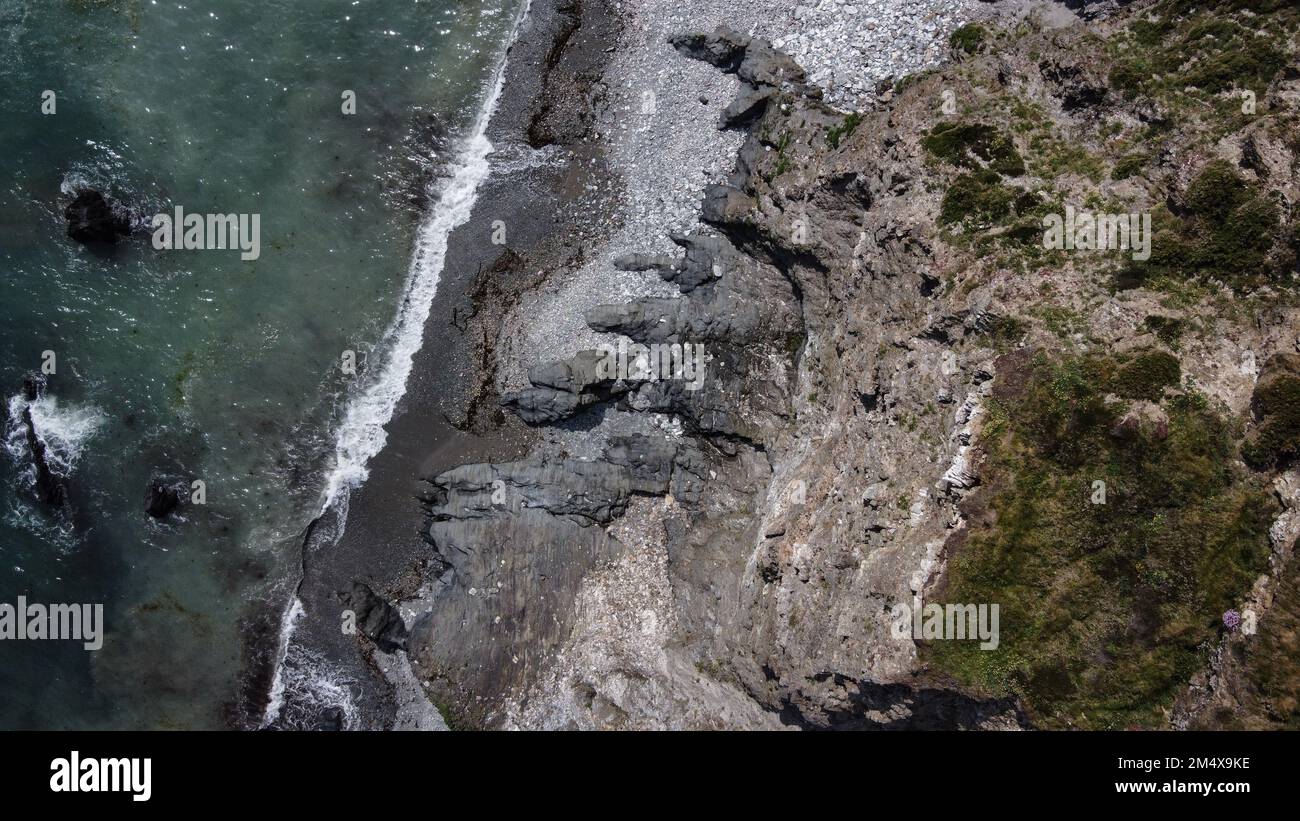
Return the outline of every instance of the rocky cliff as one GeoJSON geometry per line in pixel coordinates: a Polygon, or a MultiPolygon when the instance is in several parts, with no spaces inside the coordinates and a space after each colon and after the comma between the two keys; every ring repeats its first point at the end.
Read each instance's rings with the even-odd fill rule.
{"type": "MultiPolygon", "coordinates": [[[[955,31],[948,65],[877,89],[875,108],[849,114],[831,107],[797,64],[766,42],[724,29],[673,37],[678,55],[737,77],[739,90],[718,123],[745,135],[731,179],[707,188],[698,227],[673,237],[677,257],[626,249],[617,266],[658,278],[674,292],[597,306],[584,314],[591,330],[645,346],[704,346],[704,383],[611,370],[600,350],[533,367],[521,386],[497,378],[502,406],[530,425],[555,430],[516,463],[468,465],[430,478],[427,532],[434,592],[406,642],[415,669],[453,725],[602,728],[755,727],[843,728],[1293,726],[1297,720],[1293,543],[1296,539],[1300,313],[1296,298],[1300,71],[1294,44],[1300,12],[1269,0],[1113,4],[1091,17],[1015,12],[955,31]],[[896,635],[895,608],[929,601],[1000,604],[999,647],[896,635]],[[1127,246],[1097,249],[1096,215],[1123,215],[1135,228],[1127,246]],[[1087,212],[1094,239],[1047,247],[1054,217],[1077,229],[1087,212]],[[1139,249],[1143,219],[1151,221],[1149,255],[1139,249]],[[1249,613],[1249,633],[1226,613],[1249,613]]],[[[498,343],[484,348],[496,357],[523,316],[511,306],[498,343]]]]}

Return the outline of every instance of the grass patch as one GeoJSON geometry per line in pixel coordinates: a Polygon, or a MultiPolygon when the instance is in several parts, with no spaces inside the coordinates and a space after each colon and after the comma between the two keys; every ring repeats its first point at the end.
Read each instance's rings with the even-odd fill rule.
{"type": "Polygon", "coordinates": [[[1151,158],[1149,154],[1140,152],[1127,154],[1119,159],[1114,165],[1111,172],[1111,179],[1117,181],[1131,178],[1138,175],[1149,162],[1151,158]]]}
{"type": "Polygon", "coordinates": [[[1032,171],[1045,180],[1054,180],[1062,175],[1071,173],[1099,183],[1104,175],[1104,166],[1100,158],[1083,148],[1075,141],[1040,135],[1031,140],[1030,149],[1033,153],[1032,171]]]}
{"type": "Polygon", "coordinates": [[[1181,378],[1181,369],[1177,358],[1163,351],[1142,351],[1118,369],[1112,384],[1116,394],[1127,398],[1157,401],[1163,397],[1166,388],[1179,386],[1181,378]]]}
{"type": "Polygon", "coordinates": [[[1132,261],[1121,271],[1119,287],[1132,287],[1160,279],[1170,280],[1208,277],[1225,282],[1240,290],[1249,290],[1269,282],[1283,284],[1293,279],[1293,273],[1270,260],[1271,251],[1285,238],[1278,206],[1269,196],[1255,190],[1226,162],[1216,161],[1208,164],[1188,186],[1178,215],[1162,206],[1153,211],[1152,253],[1148,261],[1132,261]]]}
{"type": "Polygon", "coordinates": [[[831,149],[838,149],[843,139],[853,134],[861,123],[863,119],[861,113],[853,112],[844,117],[840,124],[826,130],[826,140],[831,149]]]}
{"type": "Polygon", "coordinates": [[[995,127],[982,124],[942,122],[935,126],[922,141],[923,148],[938,158],[956,167],[974,170],[986,170],[1010,176],[1019,176],[1025,172],[1025,165],[1012,140],[995,127]]]}
{"type": "Polygon", "coordinates": [[[934,641],[926,651],[933,668],[982,693],[1017,696],[1039,726],[1101,729],[1164,725],[1163,711],[1205,659],[1205,647],[1219,636],[1222,612],[1236,605],[1267,562],[1268,528],[1278,508],[1262,482],[1236,469],[1236,428],[1191,391],[1168,397],[1160,404],[1168,420],[1128,423],[1129,405],[1104,398],[1132,380],[1132,368],[1152,378],[1135,382],[1149,396],[1152,383],[1167,384],[1173,369],[1158,362],[1095,355],[1059,358],[1018,353],[1003,358],[981,441],[986,456],[983,488],[964,502],[970,525],[965,544],[955,549],[941,594],[947,602],[1000,604],[1000,648],[986,652],[970,641],[934,641]],[[1094,504],[1097,480],[1106,483],[1105,504],[1094,504]]]}

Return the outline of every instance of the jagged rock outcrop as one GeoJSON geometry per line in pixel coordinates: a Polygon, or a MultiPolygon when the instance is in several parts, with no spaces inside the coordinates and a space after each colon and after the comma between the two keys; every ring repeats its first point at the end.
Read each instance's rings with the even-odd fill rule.
{"type": "MultiPolygon", "coordinates": [[[[1014,385],[1034,352],[1076,345],[1121,350],[1170,331],[1153,295],[1113,293],[1089,263],[1035,257],[1047,189],[1077,199],[1097,172],[1067,150],[1110,120],[1145,135],[1152,104],[1110,92],[1092,33],[1077,26],[1007,40],[946,75],[931,75],[883,95],[880,109],[848,116],[826,107],[795,64],[763,42],[725,30],[672,38],[677,51],[739,76],[742,87],[721,125],[747,129],[734,176],[705,190],[700,228],[674,239],[685,253],[677,260],[631,253],[615,261],[622,270],[653,272],[679,292],[593,308],[584,317],[590,328],[642,346],[701,343],[708,353],[704,384],[609,375],[596,351],[531,370],[528,389],[505,396],[502,405],[533,425],[601,415],[602,430],[641,424],[637,437],[613,439],[595,458],[571,458],[559,438],[529,459],[505,465],[470,465],[435,478],[428,535],[443,573],[431,613],[413,628],[413,652],[442,702],[473,723],[527,727],[794,726],[810,728],[1017,727],[1033,723],[1015,697],[974,692],[927,664],[925,644],[894,630],[890,612],[939,592],[950,554],[962,549],[968,509],[989,527],[996,511],[964,505],[986,479],[982,438],[998,405],[993,377],[1014,385]],[[1023,116],[1026,130],[1065,135],[1037,142],[1059,153],[1032,157],[1029,137],[947,152],[940,117],[960,117],[994,94],[1033,100],[1032,115],[1009,104],[986,118],[1023,116]],[[967,108],[951,114],[940,106],[951,89],[967,108]]],[[[1255,373],[1218,361],[1219,351],[1200,343],[1182,366],[1213,399],[1238,412],[1247,408],[1255,373]]],[[[1294,309],[1275,306],[1264,331],[1230,323],[1235,356],[1296,346],[1294,309]]],[[[1291,191],[1286,151],[1263,137],[1222,149],[1276,172],[1270,187],[1291,191]]],[[[1156,201],[1175,201],[1195,160],[1148,158],[1170,173],[1156,201]]],[[[1164,442],[1158,402],[1134,409],[1136,429],[1164,442]]],[[[1108,194],[1135,191],[1122,175],[1102,181],[1108,194]]],[[[982,122],[966,132],[984,140],[997,128],[982,122]]]]}
{"type": "Polygon", "coordinates": [[[623,545],[608,536],[604,527],[623,514],[632,498],[639,494],[661,495],[674,489],[688,497],[692,494],[689,451],[643,438],[622,438],[611,442],[604,461],[540,457],[503,465],[467,465],[436,477],[427,500],[431,522],[425,536],[435,550],[441,573],[432,608],[413,625],[408,650],[418,669],[441,687],[453,721],[484,722],[499,709],[500,701],[531,680],[568,635],[574,621],[573,604],[583,578],[590,571],[619,557],[623,545]]]}
{"type": "Polygon", "coordinates": [[[407,628],[396,607],[377,595],[368,585],[355,581],[350,590],[339,594],[339,599],[355,616],[355,626],[383,652],[390,653],[406,648],[408,636],[407,628]]]}
{"type": "Polygon", "coordinates": [[[66,479],[51,469],[47,455],[47,449],[45,443],[36,430],[30,407],[22,409],[21,419],[26,432],[26,439],[35,472],[34,492],[38,500],[47,507],[53,510],[61,510],[66,506],[68,499],[66,479]]]}
{"type": "Polygon", "coordinates": [[[67,510],[69,501],[68,479],[52,467],[46,443],[38,431],[31,410],[32,405],[45,395],[47,384],[43,376],[32,373],[24,377],[21,389],[24,404],[21,408],[18,423],[22,428],[34,475],[34,480],[31,489],[36,498],[47,510],[61,514],[67,510]]]}
{"type": "Polygon", "coordinates": [[[584,351],[564,362],[551,363],[531,369],[529,373],[530,388],[503,396],[501,406],[513,412],[530,425],[553,423],[572,416],[588,406],[609,400],[627,392],[631,387],[623,380],[618,379],[615,370],[610,367],[606,356],[598,351],[584,351]]]}
{"type": "Polygon", "coordinates": [[[775,49],[765,40],[744,36],[724,26],[708,34],[697,33],[675,36],[669,41],[678,51],[689,57],[707,62],[728,73],[734,73],[742,82],[741,91],[723,112],[721,122],[722,127],[739,127],[749,124],[762,115],[768,104],[779,92],[792,90],[805,95],[820,98],[821,89],[807,84],[805,71],[787,55],[775,49]]]}

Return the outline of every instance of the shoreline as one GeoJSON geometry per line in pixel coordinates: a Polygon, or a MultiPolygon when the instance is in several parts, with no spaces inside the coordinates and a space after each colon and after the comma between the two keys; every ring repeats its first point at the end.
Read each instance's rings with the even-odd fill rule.
{"type": "MultiPolygon", "coordinates": [[[[643,3],[586,2],[569,6],[551,0],[533,0],[508,53],[500,100],[486,132],[493,149],[473,214],[449,236],[447,264],[384,449],[371,462],[371,476],[347,503],[345,533],[326,551],[313,544],[334,542],[337,522],[306,540],[303,583],[311,608],[328,615],[342,612],[338,593],[361,581],[373,594],[374,612],[397,614],[413,633],[437,589],[444,587],[445,558],[429,551],[429,538],[415,526],[438,497],[423,483],[454,468],[477,463],[503,463],[539,454],[596,459],[609,438],[656,431],[639,417],[597,416],[558,426],[529,427],[497,406],[497,397],[525,387],[527,370],[620,337],[589,329],[583,314],[596,306],[648,297],[671,298],[678,290],[652,273],[624,270],[614,260],[627,253],[666,257],[677,253],[673,236],[698,229],[705,191],[733,178],[747,130],[719,128],[722,111],[742,88],[735,76],[679,54],[667,43],[670,36],[726,23],[738,13],[733,4],[709,3],[684,11],[643,3]],[[506,230],[503,245],[488,241],[499,226],[506,230]]],[[[325,709],[324,726],[377,727],[423,725],[411,716],[424,700],[404,653],[379,653],[370,640],[341,635],[329,615],[305,619],[299,642],[311,665],[332,671],[325,677],[352,682],[356,717],[325,709]]],[[[790,11],[762,0],[749,0],[750,11],[790,11]]],[[[792,20],[767,20],[765,28],[795,25],[792,20]]],[[[658,514],[641,511],[647,528],[658,514]]]]}
{"type": "MultiPolygon", "coordinates": [[[[580,144],[561,165],[537,165],[528,142],[541,89],[555,68],[545,62],[573,36],[573,28],[551,0],[526,3],[496,82],[499,90],[482,132],[492,147],[486,158],[489,170],[475,189],[475,203],[467,220],[449,232],[443,268],[401,398],[386,426],[387,442],[368,462],[368,479],[344,492],[341,505],[328,506],[304,535],[303,575],[285,613],[300,613],[278,654],[283,661],[291,652],[307,675],[316,677],[325,692],[309,693],[279,685],[281,664],[269,687],[267,702],[281,694],[295,717],[288,725],[362,730],[398,726],[414,729],[438,729],[442,718],[430,715],[402,657],[379,653],[361,634],[345,635],[337,628],[345,606],[338,594],[360,580],[386,601],[417,596],[428,555],[418,524],[424,517],[419,498],[423,478],[468,461],[511,458],[527,449],[532,433],[476,396],[484,389],[477,372],[485,358],[468,340],[469,327],[484,322],[475,292],[501,283],[484,281],[489,275],[529,279],[519,265],[520,250],[537,269],[564,264],[574,249],[552,241],[554,223],[537,207],[538,189],[546,189],[558,205],[583,186],[583,168],[599,154],[595,146],[580,144]],[[489,242],[497,218],[510,225],[509,242],[501,247],[489,242]],[[524,200],[513,192],[527,187],[534,195],[524,200]],[[344,709],[334,703],[346,695],[350,705],[344,709]]],[[[262,726],[285,726],[284,721],[269,721],[262,726]]]]}

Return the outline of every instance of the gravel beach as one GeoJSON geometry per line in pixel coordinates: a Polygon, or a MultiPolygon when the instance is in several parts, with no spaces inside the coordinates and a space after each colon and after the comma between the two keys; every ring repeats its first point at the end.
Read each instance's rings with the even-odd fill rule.
{"type": "Polygon", "coordinates": [[[558,360],[601,342],[602,336],[589,329],[581,316],[588,307],[649,295],[673,296],[677,289],[652,273],[616,271],[612,260],[625,253],[677,254],[669,235],[687,230],[697,222],[704,186],[724,181],[733,170],[743,134],[719,129],[719,116],[738,91],[738,80],[710,66],[683,58],[668,42],[669,36],[727,26],[741,33],[766,38],[801,63],[834,104],[848,110],[871,105],[876,85],[934,65],[945,56],[949,34],[969,19],[988,14],[988,5],[970,0],[868,0],[856,3],[833,0],[797,5],[769,0],[694,0],[685,4],[655,0],[618,1],[610,4],[623,22],[623,34],[602,79],[606,92],[595,133],[607,148],[608,173],[590,183],[590,198],[613,197],[605,240],[587,251],[588,263],[578,270],[552,272],[542,292],[523,302],[512,320],[502,357],[502,391],[522,387],[527,369],[539,363],[558,360]]]}

